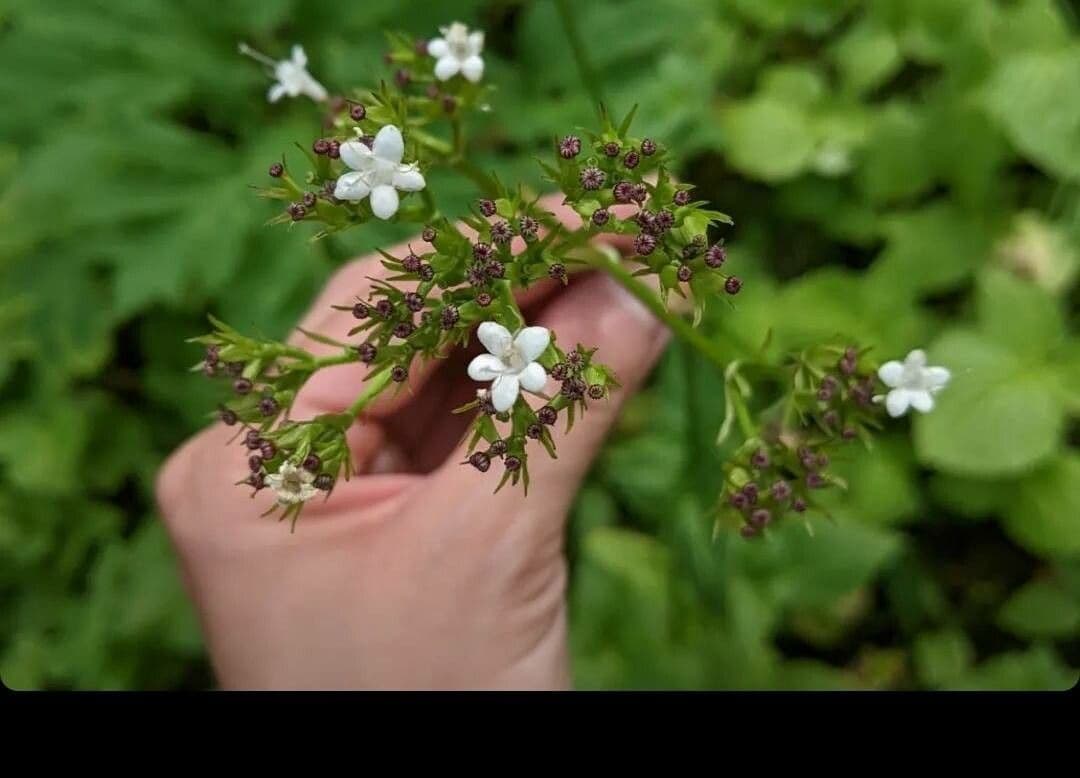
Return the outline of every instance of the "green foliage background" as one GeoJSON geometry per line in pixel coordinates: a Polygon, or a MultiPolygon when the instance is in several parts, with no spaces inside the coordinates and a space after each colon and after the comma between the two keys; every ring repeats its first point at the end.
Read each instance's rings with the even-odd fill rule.
{"type": "MultiPolygon", "coordinates": [[[[576,681],[581,687],[860,688],[1065,688],[1080,668],[1080,454],[1076,449],[1080,378],[1074,278],[1080,241],[1080,49],[1076,4],[1046,0],[624,0],[575,4],[601,88],[617,113],[639,102],[638,129],[669,141],[681,160],[679,174],[735,218],[730,261],[749,282],[734,311],[717,305],[702,326],[735,358],[748,353],[772,326],[774,350],[842,332],[893,357],[921,344],[956,376],[935,414],[895,425],[872,456],[841,464],[853,487],[811,535],[793,522],[758,544],[722,536],[713,544],[707,514],[718,482],[721,381],[715,370],[672,345],[647,391],[633,402],[577,502],[571,529],[573,646],[576,681]]],[[[427,35],[455,17],[486,28],[495,111],[473,126],[480,162],[506,179],[541,185],[533,157],[548,152],[551,137],[591,122],[592,109],[550,3],[286,0],[4,0],[0,8],[0,668],[5,684],[22,688],[203,688],[214,684],[152,500],[152,476],[166,454],[200,425],[215,399],[206,383],[184,371],[198,357],[178,344],[204,329],[207,310],[270,336],[284,335],[336,263],[402,235],[397,226],[381,226],[310,245],[303,230],[264,229],[272,208],[248,192],[283,148],[318,135],[317,117],[305,100],[267,105],[263,73],[235,53],[238,39],[280,56],[300,40],[323,82],[338,88],[382,78],[383,28],[427,35]]],[[[431,185],[445,211],[460,212],[471,193],[467,183],[442,177],[431,185]]]]}

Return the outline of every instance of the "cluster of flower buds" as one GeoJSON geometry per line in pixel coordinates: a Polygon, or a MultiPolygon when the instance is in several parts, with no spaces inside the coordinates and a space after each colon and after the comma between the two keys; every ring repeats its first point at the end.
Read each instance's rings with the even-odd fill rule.
{"type": "MultiPolygon", "coordinates": [[[[736,515],[741,522],[740,533],[747,538],[759,537],[767,527],[789,513],[802,514],[814,506],[813,492],[835,485],[844,486],[843,480],[827,472],[834,450],[858,439],[868,444],[873,433],[883,428],[885,412],[894,417],[900,405],[929,412],[933,405],[932,395],[943,389],[950,377],[946,368],[925,367],[925,353],[915,350],[901,363],[893,360],[879,367],[868,362],[868,349],[823,343],[792,356],[780,369],[784,379],[785,393],[762,418],[760,428],[748,437],[725,465],[725,489],[720,499],[721,514],[736,515]],[[890,390],[887,397],[876,393],[882,384],[890,390]]],[[[742,404],[744,395],[729,383],[729,398],[742,404]]],[[[742,418],[750,417],[742,407],[742,418]]]]}
{"type": "Polygon", "coordinates": [[[631,137],[628,133],[634,115],[634,110],[616,127],[605,114],[603,131],[589,135],[586,141],[576,135],[567,135],[558,142],[556,163],[543,165],[549,179],[558,184],[591,233],[633,235],[634,259],[644,266],[637,274],[656,274],[664,300],[671,291],[685,298],[689,290],[698,313],[707,300],[721,294],[737,295],[742,285],[740,278],[722,272],[727,258],[723,239],[709,243],[709,228],[733,223],[726,214],[705,208],[705,202],[692,200],[691,188],[672,181],[665,168],[666,148],[652,139],[631,137]]]}

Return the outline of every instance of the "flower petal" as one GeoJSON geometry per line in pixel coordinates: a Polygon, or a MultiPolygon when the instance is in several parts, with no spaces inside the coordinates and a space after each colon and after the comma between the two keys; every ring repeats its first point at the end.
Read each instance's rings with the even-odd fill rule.
{"type": "Polygon", "coordinates": [[[530,362],[518,375],[518,379],[522,388],[531,392],[538,392],[542,391],[547,381],[547,375],[542,365],[537,362],[530,362]]]}
{"type": "Polygon", "coordinates": [[[371,207],[375,216],[384,220],[391,218],[397,212],[399,205],[399,197],[396,190],[390,185],[385,184],[374,187],[371,191],[370,198],[371,207]]]}
{"type": "Polygon", "coordinates": [[[372,147],[373,153],[379,158],[396,164],[400,163],[404,152],[404,141],[400,131],[395,125],[385,125],[376,135],[372,147]]]}
{"type": "Polygon", "coordinates": [[[903,364],[895,359],[884,364],[879,368],[878,373],[879,378],[888,386],[894,388],[900,385],[903,375],[903,364]]]}
{"type": "Polygon", "coordinates": [[[469,364],[467,370],[469,377],[476,381],[493,381],[506,371],[506,365],[497,357],[491,354],[482,354],[475,357],[469,364]]]}
{"type": "Polygon", "coordinates": [[[493,381],[491,388],[491,397],[493,406],[497,412],[502,412],[510,409],[514,404],[519,394],[520,389],[518,377],[514,375],[501,375],[493,381]]]}
{"type": "Polygon", "coordinates": [[[270,88],[268,92],[267,98],[269,102],[274,103],[276,102],[287,93],[287,89],[285,85],[281,83],[275,83],[270,88]]]}
{"type": "Polygon", "coordinates": [[[921,412],[926,413],[932,410],[934,406],[934,400],[930,392],[926,391],[908,391],[908,399],[912,407],[921,412]]]}
{"type": "Polygon", "coordinates": [[[927,386],[932,390],[938,390],[944,387],[948,383],[951,378],[951,373],[947,368],[943,367],[935,366],[926,369],[924,375],[927,386]]]}
{"type": "Polygon", "coordinates": [[[366,181],[364,173],[354,171],[344,174],[338,178],[335,188],[334,197],[341,200],[356,202],[368,196],[370,188],[366,181]]]}
{"type": "Polygon", "coordinates": [[[443,81],[450,79],[459,72],[461,62],[454,56],[448,54],[438,59],[434,69],[434,75],[438,80],[443,81]]]}
{"type": "Polygon", "coordinates": [[[478,339],[490,353],[501,357],[510,346],[513,340],[510,332],[502,325],[492,321],[485,321],[479,325],[477,332],[478,339]]]}
{"type": "Polygon", "coordinates": [[[342,161],[351,169],[365,172],[371,168],[373,164],[373,154],[370,148],[358,139],[353,139],[340,144],[339,150],[342,161]]]}
{"type": "Polygon", "coordinates": [[[903,416],[906,412],[910,403],[909,392],[904,389],[894,389],[887,394],[886,399],[886,410],[891,417],[896,418],[903,416]]]}
{"type": "Polygon", "coordinates": [[[433,38],[427,42],[427,53],[431,56],[438,59],[446,56],[449,52],[449,46],[445,39],[441,38],[433,38]]]}
{"type": "Polygon", "coordinates": [[[307,61],[306,53],[304,51],[301,45],[297,44],[292,47],[291,54],[292,62],[299,67],[302,68],[306,67],[307,61]]]}
{"type": "Polygon", "coordinates": [[[469,50],[472,55],[477,55],[482,51],[484,44],[484,31],[475,31],[468,35],[468,42],[469,50]]]}
{"type": "Polygon", "coordinates": [[[484,63],[481,57],[474,55],[465,59],[460,65],[461,71],[467,80],[474,83],[479,81],[483,75],[484,67],[484,63]]]}
{"type": "Polygon", "coordinates": [[[326,99],[327,95],[326,89],[317,81],[309,75],[305,75],[302,85],[302,92],[316,102],[320,102],[326,99]]]}
{"type": "Polygon", "coordinates": [[[550,332],[546,327],[535,326],[522,329],[514,339],[514,344],[524,362],[533,362],[542,354],[549,344],[550,340],[550,332]]]}
{"type": "Polygon", "coordinates": [[[926,365],[927,359],[925,352],[920,349],[915,349],[910,352],[905,359],[905,366],[921,368],[926,365]]]}
{"type": "Polygon", "coordinates": [[[422,173],[417,169],[415,165],[401,165],[394,174],[392,179],[392,183],[395,188],[404,191],[419,191],[425,188],[426,182],[422,173]]]}

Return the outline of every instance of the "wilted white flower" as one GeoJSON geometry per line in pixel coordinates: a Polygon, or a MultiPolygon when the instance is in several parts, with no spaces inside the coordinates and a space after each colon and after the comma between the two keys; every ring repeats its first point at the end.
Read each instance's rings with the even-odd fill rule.
{"type": "Polygon", "coordinates": [[[484,33],[480,31],[469,32],[467,26],[459,22],[454,22],[448,27],[439,28],[444,37],[430,40],[427,46],[428,53],[437,59],[434,71],[436,78],[441,81],[447,80],[460,72],[471,82],[478,82],[483,75],[484,63],[480,55],[484,42],[484,33]]]}
{"type": "Polygon", "coordinates": [[[302,94],[317,102],[327,99],[327,90],[306,70],[307,58],[301,45],[293,45],[290,60],[275,61],[242,43],[239,46],[240,52],[253,58],[272,69],[273,75],[277,82],[270,87],[267,97],[270,102],[276,102],[283,96],[296,97],[302,94]]]}
{"type": "Polygon", "coordinates": [[[395,125],[385,125],[377,134],[370,148],[358,138],[340,144],[340,158],[353,172],[343,174],[337,181],[334,194],[338,200],[360,201],[369,196],[374,215],[381,219],[389,219],[397,212],[399,205],[398,190],[409,192],[423,190],[426,183],[416,164],[401,164],[405,144],[400,131],[395,125]]]}
{"type": "Polygon", "coordinates": [[[496,412],[509,410],[516,401],[521,388],[531,392],[540,392],[546,383],[547,375],[542,365],[535,361],[544,351],[550,342],[550,333],[547,328],[536,326],[523,328],[514,336],[500,324],[488,321],[479,326],[477,333],[479,339],[489,353],[476,356],[468,366],[468,375],[475,381],[491,381],[491,400],[496,412]]]}
{"type": "Polygon", "coordinates": [[[910,406],[921,412],[929,412],[934,406],[934,396],[945,387],[951,376],[950,371],[943,367],[926,367],[926,353],[921,350],[912,350],[902,363],[896,360],[887,362],[879,368],[878,373],[880,380],[891,389],[885,396],[874,396],[874,402],[884,401],[888,414],[894,418],[903,416],[910,406]]]}
{"type": "Polygon", "coordinates": [[[281,466],[278,472],[266,476],[265,481],[268,486],[273,489],[277,496],[278,502],[285,505],[291,505],[306,501],[319,492],[314,485],[315,475],[311,472],[286,461],[281,466]]]}

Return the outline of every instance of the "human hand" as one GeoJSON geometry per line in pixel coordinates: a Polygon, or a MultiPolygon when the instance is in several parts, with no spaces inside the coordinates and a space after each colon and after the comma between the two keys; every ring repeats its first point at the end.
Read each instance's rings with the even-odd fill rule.
{"type": "MultiPolygon", "coordinates": [[[[255,507],[244,490],[218,486],[247,476],[244,460],[226,446],[237,430],[219,423],[193,437],[168,460],[158,477],[158,500],[201,620],[218,680],[226,688],[488,688],[551,689],[570,685],[566,616],[565,520],[577,490],[626,397],[640,385],[666,344],[667,330],[634,299],[604,275],[574,276],[565,292],[556,284],[537,285],[520,300],[530,323],[552,328],[565,348],[580,342],[599,346],[598,356],[613,369],[623,385],[605,400],[593,403],[568,436],[553,428],[559,459],[538,455],[530,459],[530,494],[508,487],[492,495],[499,473],[481,474],[463,463],[467,420],[448,411],[474,397],[478,386],[466,377],[467,353],[411,369],[407,390],[373,403],[350,429],[349,441],[358,475],[338,483],[328,500],[311,500],[293,534],[256,508],[270,506],[269,489],[255,494],[255,507]]],[[[366,295],[374,279],[387,275],[376,255],[343,266],[322,292],[301,326],[309,331],[342,332],[354,324],[348,313],[329,308],[366,295]]],[[[317,372],[299,394],[291,415],[296,418],[339,412],[358,394],[366,366],[354,362],[317,372]]],[[[543,205],[569,224],[577,224],[577,215],[549,199],[543,205]]],[[[291,340],[317,354],[328,349],[298,334],[291,340]]]]}

